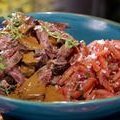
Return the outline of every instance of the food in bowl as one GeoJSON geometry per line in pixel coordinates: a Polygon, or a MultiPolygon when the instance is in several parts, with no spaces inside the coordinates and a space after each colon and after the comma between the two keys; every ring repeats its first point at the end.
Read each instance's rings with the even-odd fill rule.
{"type": "Polygon", "coordinates": [[[22,100],[41,101],[45,102],[52,101],[73,101],[90,100],[106,98],[117,96],[119,96],[120,92],[120,40],[95,40],[87,45],[85,43],[82,39],[81,41],[76,40],[69,34],[64,31],[66,29],[70,26],[65,23],[52,23],[40,20],[35,19],[31,17],[18,12],[19,13],[12,13],[3,23],[3,27],[0,31],[0,94],[13,98],[22,99],[22,100]]]}

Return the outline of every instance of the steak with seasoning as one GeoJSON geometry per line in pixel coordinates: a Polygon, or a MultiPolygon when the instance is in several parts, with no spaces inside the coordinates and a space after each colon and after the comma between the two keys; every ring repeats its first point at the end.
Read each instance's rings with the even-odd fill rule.
{"type": "Polygon", "coordinates": [[[69,28],[69,25],[65,23],[58,23],[54,22],[52,23],[40,20],[30,17],[18,12],[19,13],[13,13],[9,16],[7,20],[4,20],[2,29],[0,29],[0,94],[13,98],[35,101],[41,101],[46,102],[51,101],[70,101],[91,100],[111,97],[120,95],[120,40],[96,40],[87,45],[86,45],[84,41],[78,41],[74,39],[71,35],[65,32],[65,29],[69,28]]]}

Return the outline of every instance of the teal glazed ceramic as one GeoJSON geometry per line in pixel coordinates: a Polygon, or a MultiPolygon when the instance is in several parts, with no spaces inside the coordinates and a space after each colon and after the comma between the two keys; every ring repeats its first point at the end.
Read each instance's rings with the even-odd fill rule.
{"type": "MultiPolygon", "coordinates": [[[[86,102],[65,102],[59,103],[61,102],[45,103],[38,103],[26,101],[12,99],[1,96],[0,97],[0,112],[2,112],[7,116],[12,116],[22,120],[88,120],[92,119],[92,120],[97,118],[102,117],[113,114],[113,113],[120,112],[120,97],[116,97],[108,99],[90,101],[86,102]]],[[[67,31],[77,39],[80,40],[84,40],[88,43],[96,39],[119,39],[120,41],[120,24],[106,20],[99,18],[88,16],[75,14],[67,13],[47,12],[43,12],[45,13],[34,13],[28,14],[38,19],[40,19],[52,22],[63,22],[68,23],[70,27],[67,31]]],[[[3,19],[0,19],[1,23],[3,19]]]]}

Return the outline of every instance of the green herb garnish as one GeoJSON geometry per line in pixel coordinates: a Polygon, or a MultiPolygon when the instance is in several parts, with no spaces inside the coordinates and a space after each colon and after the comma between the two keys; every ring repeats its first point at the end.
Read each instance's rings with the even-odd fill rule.
{"type": "Polygon", "coordinates": [[[12,14],[4,18],[8,21],[7,27],[6,25],[5,30],[4,29],[0,31],[0,34],[5,35],[10,35],[10,37],[14,40],[15,39],[19,39],[23,37],[23,34],[19,31],[19,27],[23,22],[22,17],[21,19],[22,13],[12,13],[12,14]]]}
{"type": "Polygon", "coordinates": [[[10,85],[10,86],[6,88],[0,84],[0,89],[4,94],[9,95],[16,87],[16,85],[10,85]]]}
{"type": "Polygon", "coordinates": [[[78,45],[79,43],[79,42],[72,39],[68,39],[65,41],[65,45],[69,48],[71,48],[78,45]]]}
{"type": "Polygon", "coordinates": [[[59,42],[62,37],[60,33],[61,32],[56,31],[54,32],[49,32],[49,35],[55,38],[57,38],[57,42],[59,42]]]}
{"type": "Polygon", "coordinates": [[[6,67],[4,58],[1,56],[0,57],[0,71],[4,71],[6,67]]]}
{"type": "Polygon", "coordinates": [[[5,69],[5,65],[2,63],[0,63],[0,71],[3,71],[5,69]]]}
{"type": "Polygon", "coordinates": [[[7,88],[6,88],[0,84],[0,89],[4,94],[8,95],[9,94],[7,90],[7,88]]]}
{"type": "Polygon", "coordinates": [[[0,62],[1,62],[5,59],[3,57],[0,57],[0,62]]]}
{"type": "Polygon", "coordinates": [[[13,40],[16,39],[20,39],[24,36],[23,35],[19,30],[17,27],[13,26],[9,26],[8,31],[9,29],[9,33],[13,40]]]}
{"type": "Polygon", "coordinates": [[[12,25],[12,26],[19,27],[22,23],[23,21],[21,16],[23,16],[23,13],[17,12],[15,13],[13,13],[9,15],[6,17],[4,17],[5,19],[9,21],[12,25]]]}
{"type": "Polygon", "coordinates": [[[65,40],[65,45],[69,48],[71,48],[76,46],[80,43],[79,42],[75,40],[72,36],[68,34],[63,31],[58,30],[56,31],[50,31],[50,27],[53,25],[50,23],[44,22],[46,23],[40,26],[41,31],[44,30],[48,33],[48,35],[52,37],[57,39],[57,43],[58,41],[59,43],[60,39],[65,40]],[[42,28],[42,29],[41,30],[41,28],[42,28]]]}
{"type": "Polygon", "coordinates": [[[16,85],[10,85],[9,87],[5,89],[5,94],[7,95],[11,93],[16,87],[16,85]]]}

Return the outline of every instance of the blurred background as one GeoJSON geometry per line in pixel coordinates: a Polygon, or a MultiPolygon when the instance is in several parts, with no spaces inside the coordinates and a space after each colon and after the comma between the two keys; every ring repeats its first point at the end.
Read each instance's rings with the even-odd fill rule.
{"type": "Polygon", "coordinates": [[[69,12],[85,14],[90,15],[106,18],[115,21],[120,22],[120,0],[0,0],[0,16],[6,15],[10,13],[10,12],[19,11],[27,13],[31,12],[44,11],[56,11],[69,12]]]}

